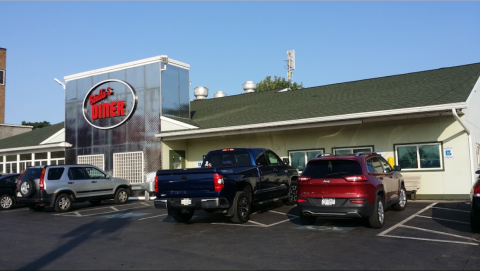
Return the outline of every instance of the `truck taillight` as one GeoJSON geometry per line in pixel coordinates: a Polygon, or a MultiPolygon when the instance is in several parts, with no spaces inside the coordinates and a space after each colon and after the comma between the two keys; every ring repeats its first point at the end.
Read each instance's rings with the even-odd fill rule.
{"type": "Polygon", "coordinates": [[[159,189],[158,188],[158,176],[156,176],[155,179],[155,193],[158,193],[159,189]]]}
{"type": "Polygon", "coordinates": [[[236,149],[232,148],[227,148],[225,149],[221,150],[223,151],[233,151],[236,149]]]}
{"type": "Polygon", "coordinates": [[[214,173],[214,186],[215,192],[217,192],[221,191],[224,187],[224,183],[223,176],[217,173],[214,173]]]}
{"type": "Polygon", "coordinates": [[[480,195],[480,182],[478,182],[473,189],[473,195],[478,195],[476,196],[480,195]]]}
{"type": "Polygon", "coordinates": [[[360,175],[356,175],[354,176],[346,176],[343,178],[347,181],[352,182],[360,182],[368,180],[364,177],[366,176],[360,175]]]}
{"type": "Polygon", "coordinates": [[[41,174],[39,182],[39,190],[45,190],[45,182],[44,178],[45,176],[46,168],[43,168],[41,174]]]}

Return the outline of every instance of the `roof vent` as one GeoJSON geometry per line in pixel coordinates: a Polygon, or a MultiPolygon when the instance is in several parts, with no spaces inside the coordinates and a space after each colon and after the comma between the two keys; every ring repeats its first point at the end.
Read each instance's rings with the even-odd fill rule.
{"type": "Polygon", "coordinates": [[[252,81],[247,81],[243,84],[243,88],[245,92],[246,93],[251,93],[256,92],[256,84],[252,81]]]}
{"type": "Polygon", "coordinates": [[[219,98],[227,96],[227,94],[222,91],[218,91],[218,92],[214,94],[214,98],[219,98]]]}
{"type": "Polygon", "coordinates": [[[194,88],[194,96],[195,96],[197,100],[201,100],[206,98],[208,95],[208,88],[201,86],[194,88]]]}

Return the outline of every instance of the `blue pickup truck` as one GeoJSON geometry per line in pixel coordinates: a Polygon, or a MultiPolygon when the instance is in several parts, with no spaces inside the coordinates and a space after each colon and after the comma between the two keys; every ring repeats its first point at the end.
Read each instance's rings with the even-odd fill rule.
{"type": "Polygon", "coordinates": [[[235,223],[244,223],[249,220],[251,211],[251,204],[258,203],[265,203],[270,201],[283,200],[285,204],[291,205],[296,203],[297,195],[297,183],[298,171],[289,165],[288,159],[283,160],[271,150],[260,148],[227,148],[210,151],[206,156],[200,168],[169,170],[160,170],[156,172],[155,184],[156,198],[154,202],[155,207],[161,209],[168,209],[168,215],[172,216],[177,222],[188,222],[192,217],[195,210],[204,210],[210,213],[223,213],[235,223]]]}

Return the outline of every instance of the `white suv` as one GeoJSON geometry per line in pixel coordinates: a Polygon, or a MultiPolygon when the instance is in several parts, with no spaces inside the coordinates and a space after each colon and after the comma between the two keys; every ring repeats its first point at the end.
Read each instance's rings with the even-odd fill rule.
{"type": "Polygon", "coordinates": [[[109,199],[114,199],[115,203],[120,204],[126,203],[131,192],[131,187],[127,180],[112,177],[96,167],[91,165],[53,165],[51,166],[36,166],[27,168],[18,179],[16,192],[17,196],[17,202],[28,204],[30,209],[36,211],[41,211],[47,206],[54,207],[57,212],[66,212],[70,210],[73,202],[81,202],[88,201],[94,205],[98,205],[102,200],[109,199]]]}

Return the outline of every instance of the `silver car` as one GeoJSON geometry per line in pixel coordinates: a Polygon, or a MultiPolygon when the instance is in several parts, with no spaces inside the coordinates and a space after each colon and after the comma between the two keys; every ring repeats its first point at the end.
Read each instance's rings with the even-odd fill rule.
{"type": "Polygon", "coordinates": [[[96,167],[91,165],[52,165],[50,166],[36,166],[27,168],[18,179],[16,192],[17,202],[26,203],[31,210],[38,211],[42,210],[47,206],[54,207],[57,212],[66,212],[70,210],[73,202],[83,202],[88,201],[94,205],[100,204],[102,200],[108,199],[112,199],[118,204],[123,204],[127,202],[131,191],[131,187],[127,180],[119,178],[112,177],[96,167]]]}

